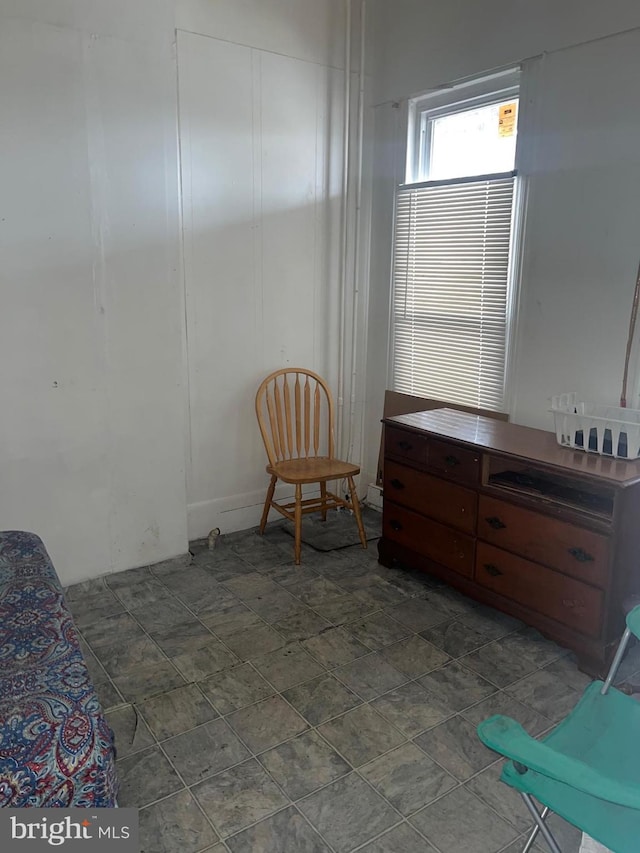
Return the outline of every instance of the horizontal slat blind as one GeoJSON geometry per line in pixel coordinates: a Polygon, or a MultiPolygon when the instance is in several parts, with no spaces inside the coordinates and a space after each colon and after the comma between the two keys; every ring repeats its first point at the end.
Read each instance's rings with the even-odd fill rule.
{"type": "Polygon", "coordinates": [[[503,408],[509,259],[514,188],[514,177],[502,177],[451,184],[401,187],[397,192],[393,282],[393,382],[395,390],[491,410],[503,408]]]}

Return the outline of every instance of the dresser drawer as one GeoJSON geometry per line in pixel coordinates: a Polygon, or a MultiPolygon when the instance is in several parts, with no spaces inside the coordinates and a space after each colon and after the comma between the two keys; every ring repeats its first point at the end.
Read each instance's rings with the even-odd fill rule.
{"type": "Polygon", "coordinates": [[[480,496],[478,516],[478,536],[491,543],[590,583],[603,588],[607,585],[609,570],[609,540],[607,536],[486,496],[480,496]]]}
{"type": "Polygon", "coordinates": [[[469,577],[473,575],[474,549],[474,540],[461,533],[391,502],[385,499],[383,515],[383,536],[388,539],[419,553],[446,567],[469,577]]]}
{"type": "Polygon", "coordinates": [[[444,442],[437,439],[431,439],[428,444],[427,465],[433,471],[455,480],[458,482],[476,486],[479,480],[480,460],[480,454],[476,452],[448,442],[444,442]]]}
{"type": "Polygon", "coordinates": [[[457,528],[469,534],[475,533],[477,495],[474,491],[434,476],[420,472],[389,460],[385,463],[384,486],[384,494],[386,498],[429,516],[434,519],[457,528]]]}
{"type": "Polygon", "coordinates": [[[604,595],[602,591],[562,574],[482,542],[477,543],[475,578],[477,583],[586,635],[595,638],[600,636],[604,595]]]}
{"type": "Polygon", "coordinates": [[[385,455],[390,455],[398,457],[424,465],[426,461],[427,447],[427,438],[405,430],[389,426],[385,426],[385,455]]]}

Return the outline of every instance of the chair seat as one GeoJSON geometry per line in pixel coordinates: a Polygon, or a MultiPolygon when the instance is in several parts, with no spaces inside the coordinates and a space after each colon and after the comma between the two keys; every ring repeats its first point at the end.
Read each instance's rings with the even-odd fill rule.
{"type": "MultiPolygon", "coordinates": [[[[588,686],[578,704],[563,722],[543,740],[559,754],[580,760],[604,776],[640,788],[640,702],[614,689],[603,696],[600,692],[603,682],[597,681],[588,686]]],[[[503,769],[502,780],[510,786],[533,796],[540,802],[599,842],[617,853],[636,853],[640,848],[640,810],[617,805],[582,792],[532,770],[520,775],[511,761],[503,769]]]]}
{"type": "Polygon", "coordinates": [[[266,469],[268,473],[277,477],[287,483],[311,483],[344,478],[357,475],[361,469],[357,466],[337,459],[325,457],[313,457],[309,458],[299,458],[281,461],[274,465],[268,465],[266,469]]]}

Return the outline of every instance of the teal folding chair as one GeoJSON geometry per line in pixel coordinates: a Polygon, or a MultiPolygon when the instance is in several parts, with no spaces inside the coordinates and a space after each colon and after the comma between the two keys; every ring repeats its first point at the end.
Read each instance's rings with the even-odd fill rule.
{"type": "Polygon", "coordinates": [[[529,736],[517,722],[505,716],[493,716],[478,725],[478,735],[485,745],[508,758],[501,776],[502,781],[520,792],[535,824],[522,853],[528,853],[540,832],[553,853],[562,853],[545,821],[550,812],[557,814],[615,853],[640,853],[640,702],[611,686],[632,634],[640,638],[640,605],[627,615],[627,626],[605,681],[595,681],[588,686],[575,708],[548,736],[539,741],[529,736]],[[544,807],[540,811],[533,798],[544,807]]]}

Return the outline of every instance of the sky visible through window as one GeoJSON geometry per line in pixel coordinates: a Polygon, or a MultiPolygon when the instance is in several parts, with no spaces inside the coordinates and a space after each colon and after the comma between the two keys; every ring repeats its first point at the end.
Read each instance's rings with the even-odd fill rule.
{"type": "Polygon", "coordinates": [[[518,99],[511,99],[430,119],[431,127],[431,147],[427,180],[442,180],[468,176],[507,172],[514,170],[516,143],[518,99]]]}

